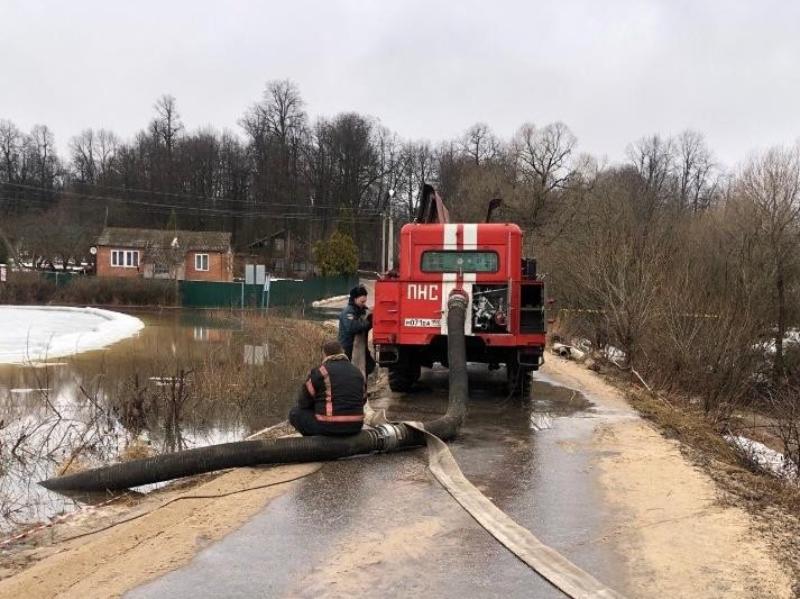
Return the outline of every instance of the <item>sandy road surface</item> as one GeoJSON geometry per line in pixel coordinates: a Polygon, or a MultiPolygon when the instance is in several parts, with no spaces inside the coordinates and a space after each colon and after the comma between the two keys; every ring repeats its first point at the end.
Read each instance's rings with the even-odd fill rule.
{"type": "MultiPolygon", "coordinates": [[[[596,429],[592,443],[597,455],[596,462],[604,497],[616,511],[628,515],[624,521],[611,524],[602,537],[586,540],[592,543],[614,543],[624,558],[628,592],[632,596],[687,597],[792,597],[792,580],[765,542],[759,539],[750,516],[741,509],[720,504],[718,490],[710,479],[681,455],[678,443],[664,438],[648,423],[637,417],[603,424],[596,429]]],[[[559,382],[583,391],[590,401],[625,411],[631,410],[616,390],[594,373],[576,364],[551,357],[546,370],[559,382]]]]}

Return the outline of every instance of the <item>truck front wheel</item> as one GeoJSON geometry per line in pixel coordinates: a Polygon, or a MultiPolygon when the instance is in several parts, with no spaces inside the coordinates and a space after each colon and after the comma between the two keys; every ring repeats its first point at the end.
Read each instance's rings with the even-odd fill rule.
{"type": "Polygon", "coordinates": [[[401,360],[394,364],[388,366],[388,376],[390,389],[394,392],[404,393],[409,391],[419,378],[421,373],[421,366],[419,361],[414,357],[407,355],[403,357],[401,353],[401,360]]]}

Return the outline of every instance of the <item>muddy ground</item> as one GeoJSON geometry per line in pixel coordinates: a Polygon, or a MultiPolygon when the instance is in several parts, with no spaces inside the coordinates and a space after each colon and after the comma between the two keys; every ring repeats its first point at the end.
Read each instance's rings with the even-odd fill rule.
{"type": "MultiPolygon", "coordinates": [[[[292,596],[347,595],[377,592],[394,596],[420,591],[440,596],[560,596],[502,548],[453,502],[427,472],[421,450],[343,461],[331,464],[236,470],[191,487],[167,491],[134,506],[112,506],[89,518],[71,520],[3,557],[6,578],[0,582],[0,597],[117,596],[131,590],[130,597],[192,596],[292,596]],[[176,494],[213,494],[285,480],[306,474],[306,478],[224,498],[181,501],[96,535],[53,545],[47,539],[67,537],[135,513],[145,513],[176,494]]],[[[510,402],[496,391],[495,378],[477,372],[470,418],[453,450],[466,475],[496,503],[533,532],[606,583],[631,597],[792,597],[792,577],[749,513],[733,505],[706,475],[683,455],[677,442],[664,438],[653,426],[636,415],[617,390],[581,366],[551,357],[534,392],[534,402],[510,402]]],[[[442,374],[432,373],[418,395],[378,400],[392,416],[431,415],[442,406],[442,374]]]]}

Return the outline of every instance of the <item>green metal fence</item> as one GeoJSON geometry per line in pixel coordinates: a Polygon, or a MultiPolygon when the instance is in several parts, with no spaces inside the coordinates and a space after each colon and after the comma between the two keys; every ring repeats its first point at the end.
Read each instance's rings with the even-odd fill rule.
{"type": "Polygon", "coordinates": [[[69,284],[74,279],[83,275],[78,274],[66,271],[65,272],[53,271],[42,271],[40,274],[43,279],[55,283],[59,288],[69,284]]]}
{"type": "Polygon", "coordinates": [[[358,276],[339,276],[337,277],[317,277],[305,280],[289,280],[283,279],[271,281],[268,294],[261,285],[250,285],[239,282],[228,283],[222,282],[180,281],[181,305],[188,307],[207,308],[262,308],[266,306],[298,306],[328,297],[347,294],[350,289],[358,283],[358,276]]]}
{"type": "MultiPolygon", "coordinates": [[[[267,305],[280,307],[308,305],[314,301],[330,297],[347,294],[352,287],[358,284],[358,276],[343,276],[316,277],[304,280],[278,279],[271,282],[268,295],[264,290],[262,285],[250,285],[238,282],[179,281],[180,302],[182,306],[198,308],[239,308],[252,309],[263,308],[267,305]]],[[[84,275],[56,272],[40,272],[42,279],[53,282],[59,287],[67,285],[73,280],[84,275]]]]}

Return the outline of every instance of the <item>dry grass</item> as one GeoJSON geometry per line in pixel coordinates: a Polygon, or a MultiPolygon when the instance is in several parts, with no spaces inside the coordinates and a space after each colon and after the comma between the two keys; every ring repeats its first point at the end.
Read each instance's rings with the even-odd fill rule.
{"type": "Polygon", "coordinates": [[[152,457],[156,452],[151,446],[138,439],[133,439],[121,453],[119,457],[120,461],[124,462],[152,457]]]}
{"type": "Polygon", "coordinates": [[[219,312],[211,315],[215,321],[238,329],[242,332],[234,338],[204,346],[199,352],[196,345],[157,348],[146,355],[132,357],[128,372],[113,397],[114,409],[127,429],[136,434],[140,431],[164,431],[165,450],[182,449],[181,432],[187,426],[204,428],[211,425],[225,427],[243,425],[245,429],[257,430],[285,416],[309,370],[318,363],[321,344],[326,333],[320,324],[271,316],[239,315],[219,312]]]}

